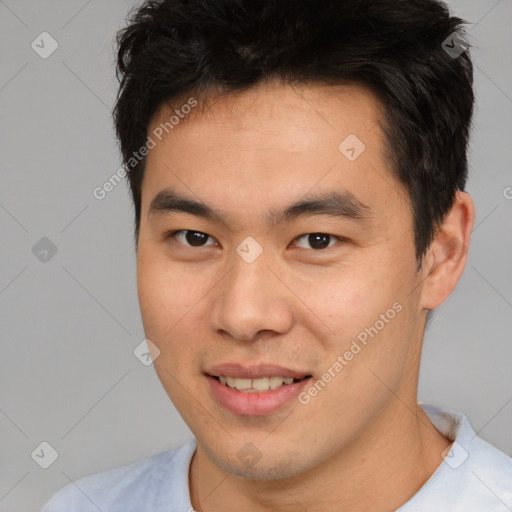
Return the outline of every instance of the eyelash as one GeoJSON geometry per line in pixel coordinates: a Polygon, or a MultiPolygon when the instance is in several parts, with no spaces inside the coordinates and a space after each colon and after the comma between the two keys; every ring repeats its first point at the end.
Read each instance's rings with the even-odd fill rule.
{"type": "MultiPolygon", "coordinates": [[[[314,232],[308,233],[296,237],[293,241],[299,240],[305,237],[308,237],[312,235],[317,235],[325,237],[329,237],[331,239],[336,239],[340,242],[345,242],[346,239],[331,234],[319,232],[314,232]]],[[[190,232],[195,233],[199,233],[203,235],[207,235],[209,239],[210,238],[215,239],[206,233],[200,231],[194,230],[176,230],[166,234],[165,239],[175,238],[176,235],[180,233],[186,233],[190,232]]],[[[316,251],[323,251],[332,247],[337,244],[333,244],[323,248],[315,249],[311,248],[311,250],[316,251]]],[[[194,248],[194,246],[183,244],[185,243],[177,242],[187,247],[194,248]]],[[[198,248],[208,247],[208,245],[203,246],[198,246],[198,248]]],[[[216,245],[214,244],[208,244],[211,245],[216,245]]]]}

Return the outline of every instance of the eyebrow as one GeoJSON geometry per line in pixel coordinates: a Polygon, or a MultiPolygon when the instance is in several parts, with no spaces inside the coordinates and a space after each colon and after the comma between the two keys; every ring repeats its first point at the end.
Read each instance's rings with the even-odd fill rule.
{"type": "MultiPolygon", "coordinates": [[[[303,217],[315,215],[323,215],[362,222],[366,222],[372,219],[374,215],[370,207],[362,202],[349,191],[329,191],[324,193],[309,194],[298,201],[280,210],[272,209],[268,212],[266,220],[269,224],[276,225],[303,217]]],[[[210,220],[226,223],[219,211],[202,201],[184,196],[172,189],[166,188],[157,193],[151,202],[149,207],[148,216],[173,212],[187,213],[210,220]]]]}

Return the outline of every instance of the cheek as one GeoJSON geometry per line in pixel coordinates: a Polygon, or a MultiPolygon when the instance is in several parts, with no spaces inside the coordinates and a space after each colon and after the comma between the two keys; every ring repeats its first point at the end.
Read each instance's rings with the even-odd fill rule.
{"type": "MultiPolygon", "coordinates": [[[[176,375],[184,368],[193,368],[198,363],[194,361],[193,354],[194,348],[198,342],[200,325],[192,317],[197,316],[205,284],[200,272],[185,272],[172,262],[162,260],[157,251],[153,251],[153,255],[147,257],[143,252],[139,255],[140,260],[137,267],[137,284],[141,316],[145,334],[160,350],[160,354],[155,363],[155,368],[161,379],[166,377],[160,373],[164,369],[176,375]]],[[[167,385],[173,385],[171,380],[167,385]]]]}
{"type": "Polygon", "coordinates": [[[137,278],[138,296],[142,320],[146,336],[163,349],[171,345],[177,334],[181,337],[187,324],[188,317],[194,315],[195,306],[200,299],[202,288],[200,273],[183,272],[178,266],[163,258],[156,250],[152,251],[139,249],[137,269],[137,278]]]}
{"type": "Polygon", "coordinates": [[[375,278],[367,273],[344,269],[334,269],[322,276],[316,275],[313,280],[302,281],[296,278],[294,291],[304,305],[304,309],[314,313],[303,316],[302,320],[309,317],[316,325],[311,324],[309,328],[333,347],[349,339],[361,329],[365,327],[381,306],[382,299],[375,291],[378,286],[375,278]],[[325,336],[321,336],[321,332],[325,333],[325,336]]]}
{"type": "Polygon", "coordinates": [[[387,272],[383,272],[381,267],[374,265],[362,265],[348,271],[338,272],[334,271],[328,279],[318,279],[315,283],[303,284],[302,290],[305,303],[313,310],[322,322],[317,321],[317,325],[324,325],[323,332],[327,333],[323,340],[326,351],[331,360],[335,360],[335,355],[343,354],[351,349],[355,352],[359,350],[352,342],[356,341],[361,347],[356,359],[369,362],[369,357],[375,362],[384,360],[389,361],[390,357],[403,358],[408,350],[402,351],[405,340],[409,339],[410,316],[406,311],[406,306],[412,299],[403,291],[410,289],[404,281],[405,273],[400,274],[393,265],[387,266],[387,272]]]}
{"type": "Polygon", "coordinates": [[[191,319],[197,311],[204,285],[200,272],[185,272],[176,265],[166,260],[155,250],[139,250],[137,269],[138,295],[145,336],[157,346],[160,352],[154,363],[154,368],[164,388],[175,405],[179,407],[182,400],[191,395],[197,396],[196,381],[184,377],[195,372],[198,366],[197,355],[197,345],[202,337],[199,333],[199,325],[191,319]]]}

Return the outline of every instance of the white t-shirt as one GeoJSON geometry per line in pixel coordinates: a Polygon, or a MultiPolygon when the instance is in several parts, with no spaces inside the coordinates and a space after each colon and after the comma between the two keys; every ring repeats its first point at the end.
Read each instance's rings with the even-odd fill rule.
{"type": "MultiPolygon", "coordinates": [[[[512,512],[512,458],[477,437],[464,414],[427,404],[420,404],[437,429],[446,437],[454,442],[444,460],[424,486],[406,503],[399,508],[400,512],[512,512]]],[[[83,478],[64,487],[45,505],[43,512],[193,512],[189,496],[188,475],[189,465],[196,446],[195,440],[191,440],[179,449],[174,451],[169,450],[137,462],[83,478]]]]}

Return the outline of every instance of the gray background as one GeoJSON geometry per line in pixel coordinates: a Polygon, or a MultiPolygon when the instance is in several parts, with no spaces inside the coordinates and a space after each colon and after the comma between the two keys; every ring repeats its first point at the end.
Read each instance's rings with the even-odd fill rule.
{"type": "MultiPolygon", "coordinates": [[[[136,295],[135,253],[132,238],[133,210],[125,183],[120,184],[100,202],[91,193],[118,170],[120,162],[109,113],[115,97],[113,37],[134,1],[69,0],[65,1],[0,0],[0,135],[1,147],[0,228],[0,299],[2,350],[0,369],[0,511],[36,511],[57,489],[78,478],[179,446],[192,436],[166,396],[151,366],[145,367],[132,352],[144,338],[136,295]],[[60,46],[48,59],[42,59],[30,46],[42,31],[48,31],[60,46]],[[30,454],[45,440],[58,451],[58,459],[46,470],[39,467],[30,454]],[[57,246],[57,253],[42,263],[31,250],[43,236],[57,246]]],[[[477,103],[470,159],[471,173],[468,189],[476,204],[477,216],[466,273],[452,296],[437,312],[426,336],[419,399],[464,411],[482,437],[512,455],[512,383],[510,365],[512,354],[512,229],[512,202],[503,191],[512,186],[512,59],[512,0],[462,0],[450,2],[453,12],[471,22],[477,103]]]]}

